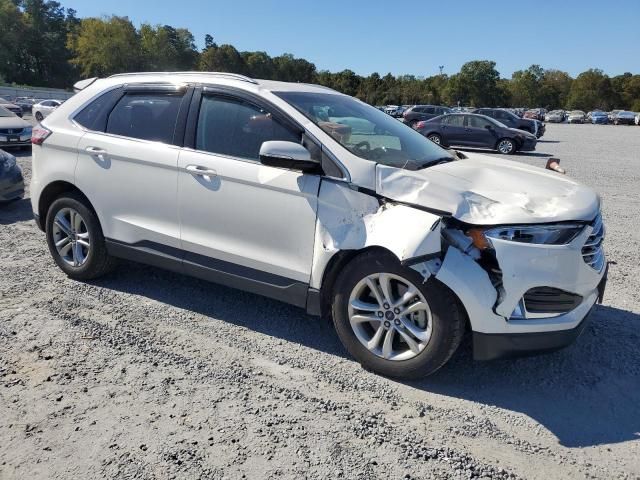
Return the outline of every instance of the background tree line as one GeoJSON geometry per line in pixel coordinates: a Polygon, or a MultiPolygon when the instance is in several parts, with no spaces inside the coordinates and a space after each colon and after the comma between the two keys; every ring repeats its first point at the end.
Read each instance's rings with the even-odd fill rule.
{"type": "Polygon", "coordinates": [[[465,63],[457,74],[422,77],[411,75],[396,76],[375,74],[361,76],[348,69],[335,73],[318,69],[312,62],[288,54],[272,57],[265,52],[240,52],[230,44],[218,45],[210,34],[206,36],[204,49],[198,51],[192,33],[187,29],[164,25],[143,24],[137,29],[127,17],[78,18],[74,10],[63,7],[59,2],[51,0],[0,0],[0,81],[37,86],[68,88],[78,79],[134,71],[202,70],[240,73],[257,78],[321,84],[359,98],[373,105],[390,104],[428,104],[564,108],[585,110],[622,108],[640,111],[640,76],[629,73],[612,77],[597,69],[590,69],[574,78],[560,70],[548,70],[536,65],[513,73],[510,79],[501,78],[494,61],[478,60],[465,63]]]}

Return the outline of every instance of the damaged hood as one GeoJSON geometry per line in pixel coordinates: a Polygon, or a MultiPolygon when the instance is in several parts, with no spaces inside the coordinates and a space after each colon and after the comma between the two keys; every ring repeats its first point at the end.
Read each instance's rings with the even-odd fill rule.
{"type": "Polygon", "coordinates": [[[416,171],[412,171],[381,165],[376,166],[376,190],[378,194],[396,201],[450,213],[457,219],[466,223],[481,225],[528,223],[544,223],[575,220],[591,221],[599,209],[599,197],[593,190],[563,175],[544,169],[501,159],[496,159],[483,155],[465,153],[469,159],[455,161],[416,171]]]}

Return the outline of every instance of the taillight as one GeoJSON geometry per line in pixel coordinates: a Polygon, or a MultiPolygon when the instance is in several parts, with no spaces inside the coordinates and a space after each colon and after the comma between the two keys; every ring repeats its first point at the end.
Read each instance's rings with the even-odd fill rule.
{"type": "Polygon", "coordinates": [[[33,127],[32,132],[31,143],[35,145],[42,145],[45,140],[50,136],[52,132],[46,128],[40,125],[33,127]]]}
{"type": "Polygon", "coordinates": [[[419,129],[424,128],[427,122],[425,121],[420,121],[415,124],[415,129],[419,129]]]}

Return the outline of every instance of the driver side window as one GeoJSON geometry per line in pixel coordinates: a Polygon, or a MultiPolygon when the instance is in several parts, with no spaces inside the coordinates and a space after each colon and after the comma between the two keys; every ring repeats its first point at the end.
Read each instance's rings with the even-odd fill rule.
{"type": "Polygon", "coordinates": [[[197,126],[196,141],[196,149],[202,151],[259,161],[259,151],[263,142],[273,140],[289,141],[297,143],[301,142],[300,136],[286,128],[273,118],[269,112],[259,107],[239,99],[235,99],[226,97],[204,96],[201,103],[197,126]]]}

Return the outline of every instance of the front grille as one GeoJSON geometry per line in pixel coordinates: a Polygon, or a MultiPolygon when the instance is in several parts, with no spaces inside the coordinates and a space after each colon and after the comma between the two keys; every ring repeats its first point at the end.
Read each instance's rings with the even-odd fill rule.
{"type": "Polygon", "coordinates": [[[554,313],[552,314],[566,313],[572,310],[580,304],[583,298],[580,295],[574,294],[552,287],[537,287],[528,290],[523,297],[524,305],[526,313],[539,314],[545,314],[554,313]]]}
{"type": "Polygon", "coordinates": [[[585,262],[586,263],[597,271],[601,271],[605,262],[605,257],[602,245],[605,235],[605,229],[600,213],[597,216],[591,224],[593,231],[586,241],[582,249],[582,255],[585,262]]]}
{"type": "Polygon", "coordinates": [[[4,135],[11,134],[20,134],[22,133],[24,129],[22,128],[16,128],[12,129],[11,128],[7,129],[0,129],[0,134],[6,134],[4,135]]]}

